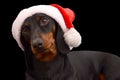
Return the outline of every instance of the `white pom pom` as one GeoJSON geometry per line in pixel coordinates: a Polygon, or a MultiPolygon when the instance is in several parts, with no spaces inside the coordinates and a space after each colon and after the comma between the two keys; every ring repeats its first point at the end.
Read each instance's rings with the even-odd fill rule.
{"type": "Polygon", "coordinates": [[[78,47],[81,43],[81,36],[77,30],[73,28],[71,28],[71,29],[64,33],[64,37],[66,44],[70,47],[78,47]]]}

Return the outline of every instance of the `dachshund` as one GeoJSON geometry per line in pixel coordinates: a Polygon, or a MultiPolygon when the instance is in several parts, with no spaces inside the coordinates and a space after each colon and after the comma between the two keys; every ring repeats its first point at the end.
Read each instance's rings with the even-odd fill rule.
{"type": "Polygon", "coordinates": [[[26,70],[25,74],[26,76],[25,80],[120,80],[120,58],[117,56],[110,53],[97,51],[82,50],[80,51],[70,51],[69,47],[66,44],[63,37],[63,32],[59,26],[59,25],[54,19],[47,15],[43,13],[37,13],[25,19],[22,25],[21,32],[20,40],[23,45],[25,54],[26,68],[26,70]],[[105,76],[100,76],[101,74],[105,76]]]}

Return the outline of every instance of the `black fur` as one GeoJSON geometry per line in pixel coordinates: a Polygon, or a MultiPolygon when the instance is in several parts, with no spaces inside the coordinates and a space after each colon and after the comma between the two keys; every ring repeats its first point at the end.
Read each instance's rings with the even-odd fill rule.
{"type": "MultiPolygon", "coordinates": [[[[99,76],[102,72],[105,76],[105,80],[120,80],[120,59],[118,56],[108,53],[97,51],[74,51],[70,52],[69,48],[64,41],[63,34],[63,32],[57,23],[48,16],[49,19],[52,20],[53,23],[50,24],[54,24],[56,27],[55,37],[57,48],[57,54],[56,58],[51,61],[47,62],[37,61],[31,51],[30,44],[26,42],[29,42],[31,38],[32,39],[34,39],[29,36],[33,35],[37,35],[41,30],[41,33],[46,33],[50,31],[52,31],[50,25],[46,26],[46,28],[44,29],[37,29],[36,34],[32,34],[32,30],[35,30],[36,27],[29,28],[31,29],[30,33],[24,33],[27,34],[27,37],[22,34],[24,34],[21,30],[21,41],[24,47],[25,51],[26,69],[26,80],[99,80],[99,76]]],[[[30,17],[26,19],[31,25],[38,26],[38,23],[31,19],[33,17],[30,17]]],[[[47,16],[47,15],[42,14],[42,15],[47,16]]],[[[41,16],[41,14],[36,14],[39,15],[41,16]]],[[[22,30],[24,30],[23,28],[22,30]]],[[[34,38],[36,38],[35,36],[34,38]]]]}
{"type": "Polygon", "coordinates": [[[58,50],[60,53],[65,54],[69,53],[70,51],[69,47],[67,46],[65,42],[63,37],[64,33],[63,32],[59,26],[60,25],[55,26],[57,27],[56,34],[56,42],[58,50]]]}

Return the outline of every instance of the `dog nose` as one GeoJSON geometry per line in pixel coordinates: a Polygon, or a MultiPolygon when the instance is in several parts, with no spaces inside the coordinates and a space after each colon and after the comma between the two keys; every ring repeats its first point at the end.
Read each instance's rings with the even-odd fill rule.
{"type": "Polygon", "coordinates": [[[38,38],[37,39],[33,39],[32,42],[33,47],[37,48],[41,48],[43,44],[43,43],[42,39],[38,38]]]}

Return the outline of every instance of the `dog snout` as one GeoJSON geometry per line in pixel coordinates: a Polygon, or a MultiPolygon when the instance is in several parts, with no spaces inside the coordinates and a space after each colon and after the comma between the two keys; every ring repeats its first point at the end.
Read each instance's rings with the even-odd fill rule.
{"type": "Polygon", "coordinates": [[[38,38],[32,40],[32,44],[34,48],[41,48],[43,46],[43,42],[42,39],[38,38]]]}

